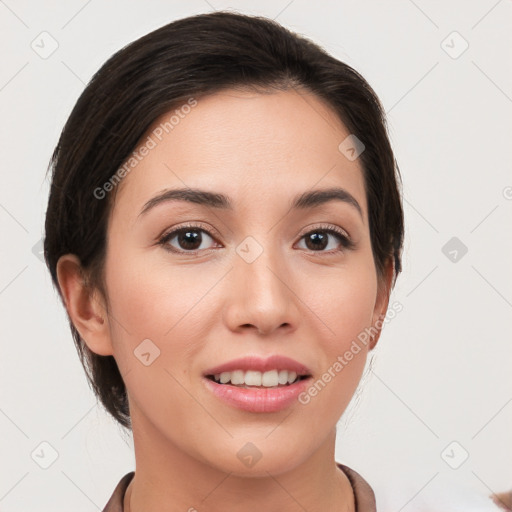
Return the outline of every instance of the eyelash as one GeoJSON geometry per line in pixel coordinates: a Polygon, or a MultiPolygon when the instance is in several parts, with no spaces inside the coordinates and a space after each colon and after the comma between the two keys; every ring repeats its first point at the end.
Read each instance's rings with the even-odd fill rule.
{"type": "MultiPolygon", "coordinates": [[[[332,251],[309,251],[315,253],[323,253],[330,255],[341,252],[345,250],[352,250],[355,246],[354,242],[341,229],[328,225],[321,225],[309,231],[301,236],[300,240],[313,233],[322,232],[336,236],[340,242],[341,247],[343,248],[332,251]]],[[[165,234],[158,240],[158,244],[163,246],[166,251],[178,254],[188,254],[193,255],[204,250],[189,251],[178,250],[168,244],[169,241],[179,234],[188,230],[195,230],[204,232],[215,241],[215,237],[207,230],[203,226],[191,223],[183,226],[170,232],[165,234]]]]}

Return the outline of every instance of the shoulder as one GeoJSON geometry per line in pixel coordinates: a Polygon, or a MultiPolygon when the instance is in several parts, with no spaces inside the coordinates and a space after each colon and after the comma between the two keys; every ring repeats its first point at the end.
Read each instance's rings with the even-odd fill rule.
{"type": "Polygon", "coordinates": [[[123,512],[124,508],[123,502],[126,490],[135,473],[136,472],[132,471],[124,475],[118,483],[114,491],[102,512],[123,512]]]}
{"type": "Polygon", "coordinates": [[[358,473],[354,470],[340,463],[337,463],[338,467],[345,473],[352,486],[355,498],[356,512],[376,512],[376,505],[375,496],[373,490],[367,481],[358,473]]]}

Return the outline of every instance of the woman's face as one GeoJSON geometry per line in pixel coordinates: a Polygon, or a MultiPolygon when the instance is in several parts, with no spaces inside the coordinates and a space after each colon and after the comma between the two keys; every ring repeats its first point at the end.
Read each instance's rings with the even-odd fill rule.
{"type": "Polygon", "coordinates": [[[363,372],[368,346],[356,340],[386,311],[387,295],[379,292],[369,233],[368,210],[360,159],[347,158],[338,146],[350,135],[332,111],[312,94],[294,91],[261,94],[229,90],[197,100],[195,107],[184,108],[165,130],[159,125],[170,119],[172,112],[157,121],[143,141],[148,151],[120,182],[109,222],[105,275],[109,304],[109,332],[104,341],[105,353],[113,353],[126,384],[134,428],[159,445],[158,450],[173,449],[226,472],[255,475],[278,474],[303,462],[332,438],[336,424],[351,399],[363,372]],[[211,390],[227,384],[215,384],[204,376],[207,370],[237,358],[252,356],[264,359],[274,355],[286,356],[309,368],[311,375],[300,396],[272,410],[268,403],[257,412],[228,403],[211,390]],[[174,189],[199,190],[227,197],[231,207],[181,200],[150,201],[174,189]],[[295,207],[291,206],[301,195],[332,188],[344,189],[344,198],[295,207]],[[246,454],[261,457],[253,467],[240,462],[246,454]],[[320,379],[323,383],[316,392],[307,392],[320,379]],[[172,233],[191,224],[195,227],[180,233],[172,233]],[[344,357],[352,349],[352,359],[344,357]],[[356,354],[354,339],[360,348],[356,354]]]}

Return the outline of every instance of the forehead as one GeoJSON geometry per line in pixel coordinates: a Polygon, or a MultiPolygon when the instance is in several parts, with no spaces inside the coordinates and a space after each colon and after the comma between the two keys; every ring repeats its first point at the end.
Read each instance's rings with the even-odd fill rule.
{"type": "Polygon", "coordinates": [[[127,207],[138,210],[133,212],[136,216],[145,202],[164,189],[189,187],[221,192],[233,198],[236,208],[242,209],[252,203],[257,207],[274,203],[286,204],[288,198],[313,188],[343,187],[355,197],[365,213],[366,207],[362,169],[359,159],[351,161],[339,150],[339,146],[350,134],[334,111],[316,96],[303,90],[292,90],[260,93],[237,90],[228,90],[197,99],[194,106],[185,108],[178,106],[158,119],[146,133],[137,149],[139,156],[120,183],[116,192],[116,209],[122,208],[127,216],[127,207]],[[142,152],[143,145],[149,149],[142,152]]]}

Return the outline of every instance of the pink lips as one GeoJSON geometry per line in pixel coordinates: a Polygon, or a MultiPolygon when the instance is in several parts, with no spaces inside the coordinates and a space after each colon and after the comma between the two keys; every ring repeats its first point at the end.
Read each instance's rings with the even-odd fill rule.
{"type": "Polygon", "coordinates": [[[211,368],[203,373],[203,381],[208,390],[220,399],[229,405],[248,412],[263,413],[277,412],[293,404],[310,383],[311,377],[311,372],[305,365],[285,356],[275,355],[266,359],[250,356],[234,360],[211,368]],[[220,384],[207,377],[224,372],[231,372],[237,370],[266,372],[274,369],[293,371],[300,376],[309,376],[292,384],[273,388],[256,387],[252,388],[243,388],[228,384],[220,384]]]}
{"type": "Polygon", "coordinates": [[[243,388],[227,384],[219,384],[214,381],[207,378],[202,379],[208,389],[216,396],[231,406],[250,412],[259,413],[267,413],[280,411],[298,400],[298,396],[303,392],[310,383],[311,377],[286,386],[273,388],[243,388]]]}

